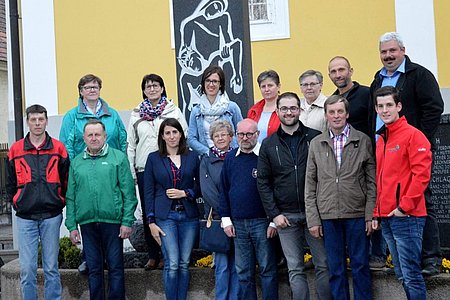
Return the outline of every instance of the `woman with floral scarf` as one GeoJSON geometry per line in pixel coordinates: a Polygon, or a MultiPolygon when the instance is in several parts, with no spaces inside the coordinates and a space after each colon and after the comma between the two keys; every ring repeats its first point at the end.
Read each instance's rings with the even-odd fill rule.
{"type": "MultiPolygon", "coordinates": [[[[199,155],[208,155],[210,149],[214,144],[209,135],[209,128],[212,122],[216,120],[221,119],[228,121],[232,126],[235,132],[237,124],[242,118],[241,110],[237,104],[229,99],[225,91],[225,75],[221,67],[212,65],[205,69],[202,76],[201,85],[201,91],[202,95],[198,104],[193,109],[190,115],[189,125],[188,142],[189,146],[199,155]]],[[[231,146],[236,148],[238,145],[234,137],[231,146]]]]}
{"type": "Polygon", "coordinates": [[[188,127],[184,116],[178,107],[174,104],[172,100],[168,100],[163,79],[158,75],[154,74],[144,75],[141,85],[142,95],[144,100],[132,111],[128,127],[127,136],[128,147],[127,152],[133,177],[137,182],[139,190],[140,199],[143,216],[144,232],[145,239],[147,246],[149,259],[144,268],[150,270],[163,267],[163,259],[159,257],[161,249],[151,235],[145,214],[145,205],[143,198],[144,169],[149,153],[159,150],[158,149],[158,134],[160,125],[166,118],[175,118],[181,123],[186,136],[188,127]]]}

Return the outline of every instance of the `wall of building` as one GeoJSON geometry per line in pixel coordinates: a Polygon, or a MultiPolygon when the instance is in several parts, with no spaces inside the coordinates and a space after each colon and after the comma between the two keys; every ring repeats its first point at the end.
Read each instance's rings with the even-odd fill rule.
{"type": "MultiPolygon", "coordinates": [[[[141,99],[140,82],[143,75],[151,72],[160,74],[165,80],[169,97],[176,97],[175,54],[170,42],[170,1],[152,1],[132,0],[127,2],[103,0],[56,1],[44,0],[38,2],[33,1],[21,2],[23,15],[22,19],[24,53],[29,53],[24,62],[25,86],[24,90],[26,106],[38,101],[51,108],[49,114],[62,114],[75,105],[78,97],[77,84],[79,78],[87,73],[94,73],[103,79],[102,97],[118,110],[131,110],[141,99]]],[[[378,54],[378,37],[386,31],[402,30],[407,50],[413,60],[423,63],[436,74],[445,96],[450,88],[450,62],[448,57],[450,20],[445,15],[450,9],[450,2],[443,0],[389,0],[369,1],[349,0],[345,2],[313,2],[302,0],[289,2],[290,38],[277,40],[252,42],[253,74],[255,78],[262,71],[273,67],[281,76],[283,92],[289,90],[299,92],[298,75],[311,67],[325,73],[324,94],[330,94],[335,88],[327,77],[327,66],[329,59],[336,55],[343,55],[349,58],[354,68],[354,79],[367,86],[372,81],[373,75],[381,66],[378,54]],[[419,28],[425,28],[424,34],[419,28]]],[[[255,100],[261,99],[260,94],[255,84],[255,100]]],[[[450,99],[446,100],[446,112],[450,111],[450,99]]]]}

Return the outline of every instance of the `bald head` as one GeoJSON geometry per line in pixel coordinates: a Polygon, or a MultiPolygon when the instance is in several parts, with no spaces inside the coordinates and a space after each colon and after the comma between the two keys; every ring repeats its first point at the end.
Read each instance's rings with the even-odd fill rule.
{"type": "Polygon", "coordinates": [[[256,146],[259,134],[257,127],[257,123],[251,119],[247,118],[240,121],[237,125],[237,138],[239,146],[242,152],[248,153],[252,152],[253,148],[256,146]]]}

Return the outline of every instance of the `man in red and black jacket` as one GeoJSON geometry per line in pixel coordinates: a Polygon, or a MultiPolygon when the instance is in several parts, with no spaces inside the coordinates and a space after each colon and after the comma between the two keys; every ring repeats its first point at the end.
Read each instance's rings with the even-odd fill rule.
{"type": "Polygon", "coordinates": [[[37,299],[36,276],[37,268],[38,242],[41,241],[45,286],[44,293],[46,299],[61,299],[61,285],[58,264],[60,226],[62,221],[62,210],[65,205],[65,195],[67,187],[69,164],[68,154],[64,145],[56,139],[50,137],[46,130],[48,122],[47,111],[43,106],[35,104],[26,109],[27,123],[30,132],[22,139],[13,144],[8,154],[7,175],[7,193],[16,212],[19,247],[19,254],[21,274],[21,290],[23,299],[37,299]]]}

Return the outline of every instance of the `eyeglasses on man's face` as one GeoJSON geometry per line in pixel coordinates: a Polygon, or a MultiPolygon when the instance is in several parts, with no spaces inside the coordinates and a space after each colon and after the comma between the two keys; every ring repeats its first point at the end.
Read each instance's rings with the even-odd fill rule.
{"type": "Polygon", "coordinates": [[[257,131],[253,132],[246,132],[248,133],[238,132],[236,134],[237,136],[242,139],[243,137],[244,139],[244,136],[248,138],[249,139],[253,137],[257,132],[257,131]]]}
{"type": "Polygon", "coordinates": [[[100,89],[99,86],[84,86],[82,87],[84,91],[98,91],[100,89]]]}
{"type": "Polygon", "coordinates": [[[279,108],[279,111],[282,113],[287,113],[289,111],[293,113],[297,113],[299,111],[299,107],[295,106],[287,107],[288,106],[283,106],[279,108]]]}
{"type": "Polygon", "coordinates": [[[221,82],[218,80],[212,80],[206,79],[205,81],[205,85],[209,85],[210,84],[214,85],[214,86],[219,84],[221,82]]]}
{"type": "Polygon", "coordinates": [[[321,84],[318,82],[312,82],[310,83],[302,83],[299,85],[303,88],[307,88],[309,87],[313,88],[321,84]]]}

